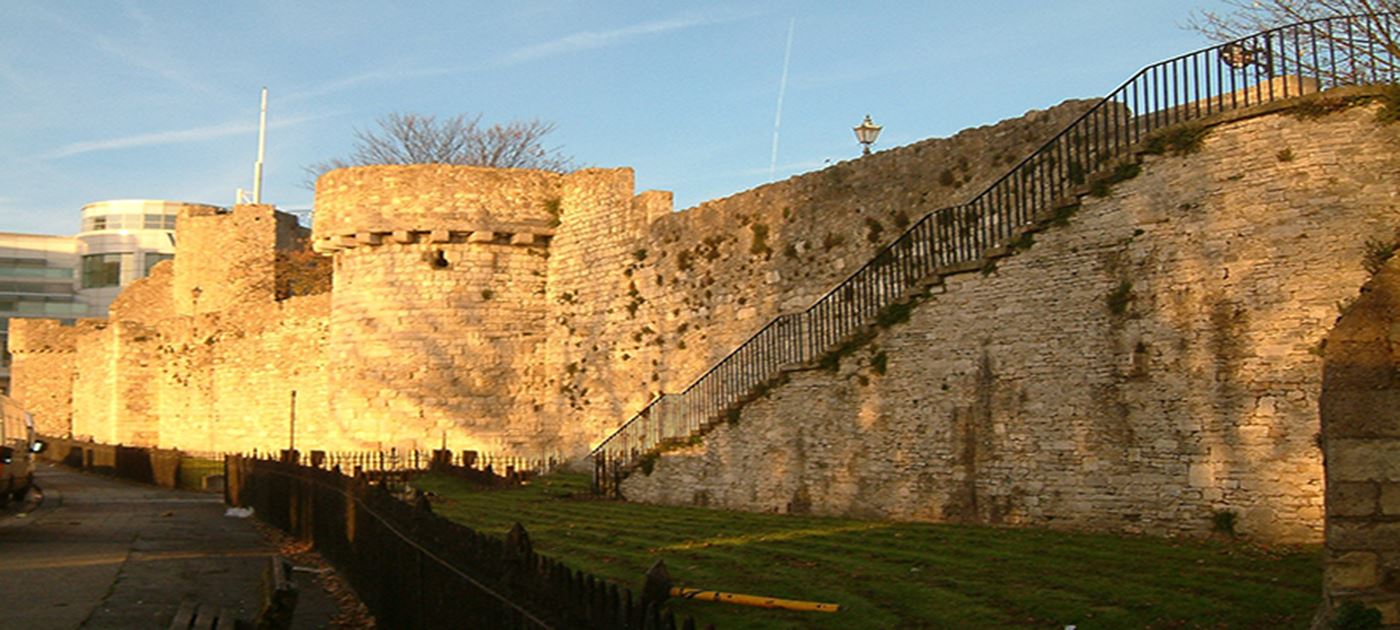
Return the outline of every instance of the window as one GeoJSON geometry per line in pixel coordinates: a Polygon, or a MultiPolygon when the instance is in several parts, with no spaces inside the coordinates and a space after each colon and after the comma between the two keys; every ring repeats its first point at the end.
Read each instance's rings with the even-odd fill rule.
{"type": "Polygon", "coordinates": [[[120,286],[122,254],[107,254],[85,255],[82,259],[82,288],[97,288],[115,286],[120,286]]]}
{"type": "Polygon", "coordinates": [[[144,254],[144,266],[143,277],[149,276],[152,268],[157,264],[165,260],[173,259],[174,255],[154,252],[148,252],[144,254]]]}
{"type": "Polygon", "coordinates": [[[173,230],[175,227],[176,215],[148,214],[144,216],[144,223],[143,227],[146,229],[168,229],[173,230]]]}

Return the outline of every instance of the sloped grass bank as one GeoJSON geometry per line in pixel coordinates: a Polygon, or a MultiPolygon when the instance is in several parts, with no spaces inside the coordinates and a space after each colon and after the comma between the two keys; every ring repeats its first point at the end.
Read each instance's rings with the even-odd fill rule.
{"type": "Polygon", "coordinates": [[[794,599],[839,603],[844,610],[835,614],[774,611],[703,602],[681,602],[676,609],[725,630],[741,628],[979,628],[991,627],[1166,628],[1220,628],[1305,627],[1319,602],[1321,587],[1320,548],[1266,550],[1230,543],[942,524],[904,523],[746,513],[697,508],[655,506],[592,498],[586,476],[553,475],[517,489],[480,490],[448,476],[422,476],[413,485],[438,495],[433,507],[438,513],[486,533],[501,535],[517,520],[528,529],[537,551],[617,582],[640,588],[642,574],[656,558],[664,559],[678,585],[794,599]]]}

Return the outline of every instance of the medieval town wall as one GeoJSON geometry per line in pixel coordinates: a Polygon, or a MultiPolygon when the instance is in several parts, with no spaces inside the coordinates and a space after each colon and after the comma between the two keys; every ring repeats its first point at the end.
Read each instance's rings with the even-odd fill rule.
{"type": "Polygon", "coordinates": [[[361,448],[330,422],[325,372],[329,294],[274,300],[276,277],[275,250],[296,244],[297,229],[293,218],[264,206],[243,206],[219,214],[198,207],[179,219],[177,230],[186,249],[180,263],[167,262],[157,265],[149,276],[126,288],[109,310],[109,320],[81,320],[73,327],[50,320],[15,320],[11,345],[19,378],[15,395],[34,415],[42,433],[110,443],[169,446],[201,451],[226,451],[285,447],[289,442],[293,390],[302,419],[301,436],[333,448],[361,448]],[[214,253],[212,263],[188,252],[214,253]],[[220,302],[230,306],[212,310],[220,302]]]}
{"type": "Polygon", "coordinates": [[[624,495],[635,500],[767,511],[1082,527],[1162,533],[1207,532],[1216,513],[1235,512],[1242,532],[1270,540],[1317,541],[1322,535],[1323,471],[1317,441],[1322,372],[1319,343],[1367,276],[1362,263],[1370,239],[1392,238],[1400,222],[1396,206],[1399,129],[1374,123],[1374,107],[1359,107],[1321,118],[1268,115],[1215,127],[1192,156],[1148,157],[1140,176],[1118,185],[1107,199],[1087,198],[1067,225],[1036,234],[1031,248],[997,261],[993,271],[949,276],[944,289],[841,362],[837,372],[808,369],[744,409],[735,424],[718,426],[700,445],[664,454],[649,474],[635,473],[624,483],[624,495]]]}
{"type": "Polygon", "coordinates": [[[335,258],[328,356],[331,384],[336,394],[331,403],[332,415],[356,441],[428,446],[446,441],[450,448],[537,452],[554,444],[547,436],[559,433],[536,408],[541,404],[535,386],[544,336],[547,251],[559,210],[562,176],[538,171],[428,165],[363,167],[332,171],[319,181],[315,239],[317,249],[335,258]]]}
{"type": "Polygon", "coordinates": [[[922,215],[969,198],[1069,124],[1093,103],[1070,101],[1048,110],[1029,112],[1022,117],[881,152],[672,213],[667,195],[648,191],[631,200],[631,174],[610,195],[565,204],[550,263],[550,357],[555,366],[544,394],[559,397],[559,413],[574,448],[595,444],[662,392],[680,391],[777,315],[806,308],[922,215]]]}
{"type": "Polygon", "coordinates": [[[17,318],[10,321],[8,348],[12,354],[13,369],[24,377],[13,380],[11,396],[33,415],[37,430],[44,435],[65,436],[71,432],[73,412],[73,378],[77,353],[77,339],[80,331],[92,325],[89,320],[68,326],[62,325],[58,320],[17,318]]]}
{"type": "MultiPolygon", "coordinates": [[[[880,153],[675,213],[666,192],[635,193],[630,169],[590,169],[568,174],[442,166],[362,167],[331,172],[320,182],[314,248],[335,262],[331,293],[286,298],[276,252],[301,238],[290,218],[262,205],[181,216],[176,260],[124,291],[107,322],[12,321],[17,397],[49,432],[110,441],[204,450],[424,447],[580,454],[661,392],[677,392],[775,316],[807,307],[921,215],[969,197],[1071,121],[1088,103],[1072,102],[1044,112],[880,153]]],[[[901,323],[841,362],[838,371],[804,370],[694,448],[665,454],[649,475],[635,474],[624,488],[633,499],[762,510],[1080,526],[1156,532],[1200,531],[1220,512],[1237,512],[1242,530],[1277,540],[1316,540],[1321,528],[1322,468],[1315,440],[1321,365],[1315,350],[1342,302],[1360,286],[1365,242],[1395,229],[1395,128],[1375,125],[1371,108],[1355,108],[1318,119],[1270,114],[1216,127],[1195,155],[1149,158],[1142,172],[1105,199],[1087,199],[1069,224],[1037,235],[1034,245],[985,272],[958,275],[901,323]]]]}

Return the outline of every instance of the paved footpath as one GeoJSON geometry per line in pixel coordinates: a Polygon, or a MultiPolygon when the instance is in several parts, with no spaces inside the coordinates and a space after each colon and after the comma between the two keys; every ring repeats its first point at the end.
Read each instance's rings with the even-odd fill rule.
{"type": "MultiPolygon", "coordinates": [[[[234,608],[246,620],[255,617],[259,602],[262,573],[275,551],[247,519],[227,518],[221,496],[147,486],[42,464],[36,478],[43,491],[44,501],[30,513],[0,510],[0,629],[139,628],[167,628],[182,600],[190,600],[234,608]]],[[[309,574],[298,571],[293,575],[301,590],[294,628],[327,628],[337,608],[330,597],[309,574]]]]}

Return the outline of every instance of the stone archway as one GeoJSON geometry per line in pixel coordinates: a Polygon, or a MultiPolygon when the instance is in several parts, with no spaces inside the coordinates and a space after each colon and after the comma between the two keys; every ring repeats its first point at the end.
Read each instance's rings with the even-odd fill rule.
{"type": "Polygon", "coordinates": [[[1351,601],[1380,611],[1385,627],[1400,627],[1400,255],[1391,259],[1363,288],[1355,303],[1347,309],[1328,336],[1324,353],[1324,371],[1320,410],[1326,481],[1326,542],[1324,590],[1328,606],[1334,611],[1351,601]]]}

